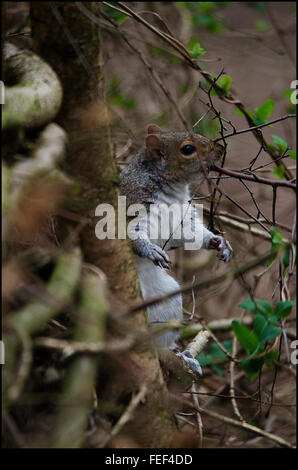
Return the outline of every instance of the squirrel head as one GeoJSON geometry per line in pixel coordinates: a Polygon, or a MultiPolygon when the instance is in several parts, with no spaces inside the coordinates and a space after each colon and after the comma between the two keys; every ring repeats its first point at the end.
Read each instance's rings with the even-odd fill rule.
{"type": "Polygon", "coordinates": [[[150,124],[147,129],[147,135],[145,141],[145,160],[150,161],[162,171],[163,175],[166,179],[177,180],[194,181],[202,177],[202,162],[206,165],[207,169],[224,154],[224,147],[201,135],[195,133],[184,131],[164,131],[154,124],[150,124]]]}

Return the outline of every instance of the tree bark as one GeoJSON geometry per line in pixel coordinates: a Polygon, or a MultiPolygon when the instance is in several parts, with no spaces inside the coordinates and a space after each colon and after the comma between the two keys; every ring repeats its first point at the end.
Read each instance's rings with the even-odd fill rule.
{"type": "MultiPolygon", "coordinates": [[[[95,235],[95,226],[98,220],[94,216],[96,206],[100,203],[107,203],[117,207],[118,185],[118,174],[113,156],[109,128],[109,118],[104,96],[102,45],[99,27],[88,19],[77,7],[75,2],[31,2],[31,13],[33,43],[35,52],[49,63],[60,79],[63,89],[63,103],[56,121],[67,131],[69,142],[65,170],[79,183],[80,191],[71,201],[71,210],[91,220],[80,232],[80,246],[86,261],[97,266],[106,274],[109,287],[113,295],[112,309],[122,309],[140,295],[133,256],[127,240],[98,240],[95,235]]],[[[145,426],[145,432],[134,437],[142,447],[165,447],[171,445],[172,436],[175,429],[172,417],[167,405],[168,396],[156,354],[148,350],[132,352],[130,359],[143,369],[142,380],[146,382],[148,391],[145,402],[136,413],[134,418],[139,427],[145,426]]],[[[134,324],[143,330],[147,328],[147,322],[144,310],[133,317],[134,324]]],[[[88,7],[93,14],[100,16],[100,2],[89,2],[88,7]]]]}

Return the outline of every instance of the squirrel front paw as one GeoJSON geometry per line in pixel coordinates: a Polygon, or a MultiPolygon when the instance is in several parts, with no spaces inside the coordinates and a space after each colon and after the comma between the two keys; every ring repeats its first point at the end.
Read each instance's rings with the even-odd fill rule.
{"type": "Polygon", "coordinates": [[[219,259],[225,261],[223,262],[227,262],[231,259],[233,252],[232,248],[230,244],[226,239],[221,236],[214,235],[211,239],[209,243],[209,249],[215,249],[219,252],[217,256],[219,259]]]}
{"type": "Polygon", "coordinates": [[[145,257],[153,261],[153,263],[162,268],[169,269],[171,262],[169,257],[165,251],[157,245],[154,244],[143,239],[138,239],[134,241],[133,246],[134,251],[137,255],[141,257],[145,257]]]}
{"type": "Polygon", "coordinates": [[[201,375],[203,374],[199,361],[192,356],[191,351],[186,349],[186,350],[181,353],[176,353],[177,356],[182,358],[185,361],[192,371],[199,375],[201,375]]]}

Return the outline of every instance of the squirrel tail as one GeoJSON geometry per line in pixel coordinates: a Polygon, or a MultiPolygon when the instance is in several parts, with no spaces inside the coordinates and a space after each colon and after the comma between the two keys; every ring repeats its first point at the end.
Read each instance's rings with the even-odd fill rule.
{"type": "MultiPolygon", "coordinates": [[[[155,265],[151,260],[137,256],[137,270],[142,293],[144,300],[148,300],[163,296],[179,289],[179,285],[175,279],[169,275],[165,269],[155,265]]],[[[182,295],[178,294],[165,301],[154,305],[147,308],[149,323],[151,327],[157,327],[162,325],[162,323],[174,320],[183,321],[182,300],[182,295]]],[[[168,330],[156,336],[156,343],[158,347],[173,349],[177,348],[175,343],[180,333],[175,330],[168,330]]]]}

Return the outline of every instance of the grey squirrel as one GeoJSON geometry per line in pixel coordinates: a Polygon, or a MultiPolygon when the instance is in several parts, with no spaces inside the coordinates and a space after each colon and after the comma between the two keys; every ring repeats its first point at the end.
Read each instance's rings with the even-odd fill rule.
{"type": "MultiPolygon", "coordinates": [[[[205,137],[195,133],[184,131],[164,131],[154,124],[149,124],[144,146],[130,164],[121,173],[121,194],[126,196],[127,207],[133,204],[142,204],[146,209],[145,217],[138,217],[136,228],[138,232],[138,238],[132,241],[133,250],[136,255],[136,265],[142,293],[144,300],[160,297],[179,289],[179,284],[168,272],[170,260],[166,251],[183,246],[186,241],[182,234],[181,239],[176,239],[172,236],[164,238],[159,234],[153,238],[149,238],[151,234],[147,216],[153,204],[165,204],[169,206],[174,203],[180,206],[189,204],[191,198],[189,188],[190,184],[205,178],[201,162],[208,168],[223,155],[224,148],[220,145],[205,137]]],[[[150,306],[147,310],[150,326],[153,327],[172,320],[183,321],[182,294],[174,296],[163,302],[150,306]]],[[[217,249],[219,258],[225,262],[229,261],[232,255],[232,249],[228,241],[221,236],[214,234],[201,224],[197,225],[196,213],[192,211],[190,222],[192,231],[201,229],[202,249],[217,249]]],[[[168,330],[156,336],[157,346],[176,350],[176,341],[179,335],[176,331],[168,330]]],[[[199,364],[191,355],[188,350],[179,354],[195,372],[201,373],[201,369],[199,364]]],[[[172,221],[171,229],[173,234],[175,228],[172,221]]],[[[185,220],[180,220],[180,225],[184,224],[185,220]]]]}

